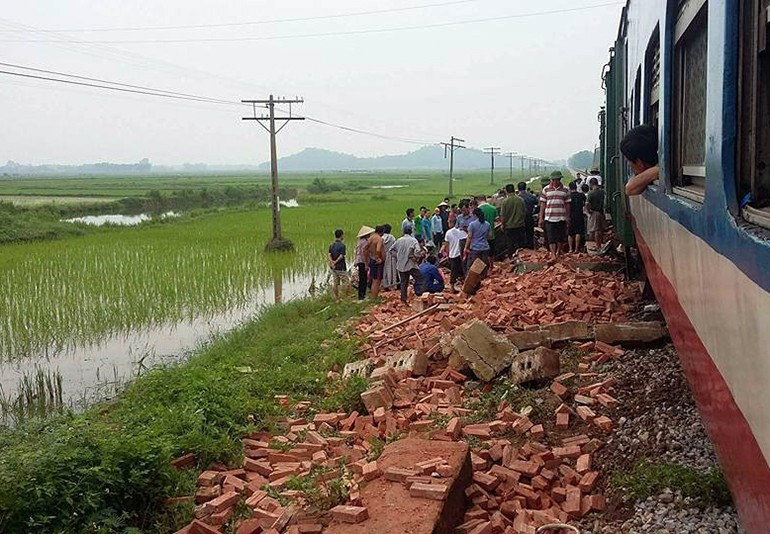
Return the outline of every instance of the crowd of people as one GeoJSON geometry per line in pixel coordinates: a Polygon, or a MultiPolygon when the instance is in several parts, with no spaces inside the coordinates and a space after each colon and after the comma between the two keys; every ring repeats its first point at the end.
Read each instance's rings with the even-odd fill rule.
{"type": "Polygon", "coordinates": [[[340,286],[344,286],[346,297],[352,284],[357,287],[359,299],[365,299],[367,290],[374,299],[383,291],[399,289],[402,302],[407,302],[409,286],[413,286],[415,295],[444,292],[445,288],[456,293],[470,266],[477,260],[484,261],[491,273],[496,258],[510,258],[520,248],[536,248],[536,234],[542,233],[545,244],[556,259],[564,253],[585,251],[586,238],[591,237],[597,248],[601,248],[605,227],[605,196],[598,170],[594,169],[586,178],[578,177],[565,188],[561,171],[551,173],[548,183],[539,194],[533,193],[524,182],[509,184],[490,197],[483,195],[463,199],[453,205],[447,197],[432,210],[424,206],[406,209],[398,239],[393,235],[391,225],[364,226],[359,230],[353,256],[354,269],[349,274],[343,229],[335,230],[335,239],[328,251],[328,261],[332,271],[333,291],[336,298],[340,297],[340,286]],[[445,266],[449,272],[448,284],[440,267],[445,266]]]}

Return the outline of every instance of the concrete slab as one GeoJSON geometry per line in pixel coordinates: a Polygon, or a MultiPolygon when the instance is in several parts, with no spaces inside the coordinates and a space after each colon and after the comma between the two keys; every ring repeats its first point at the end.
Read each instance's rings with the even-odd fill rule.
{"type": "Polygon", "coordinates": [[[379,468],[384,471],[391,467],[412,468],[416,463],[440,457],[454,468],[454,477],[445,480],[450,487],[446,501],[440,501],[412,497],[404,484],[389,481],[382,476],[366,484],[360,491],[362,503],[368,510],[369,519],[359,524],[343,524],[334,520],[324,532],[328,534],[445,534],[454,533],[457,526],[461,525],[466,507],[464,490],[471,483],[472,473],[468,445],[463,442],[428,441],[416,438],[407,438],[387,445],[377,462],[379,468]]]}

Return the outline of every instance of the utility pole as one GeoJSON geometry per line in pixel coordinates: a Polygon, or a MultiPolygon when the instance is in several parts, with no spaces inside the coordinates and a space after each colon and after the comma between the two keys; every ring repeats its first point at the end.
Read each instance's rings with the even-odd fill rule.
{"type": "Polygon", "coordinates": [[[504,155],[504,156],[509,158],[510,170],[510,180],[513,180],[513,157],[517,154],[514,152],[509,152],[505,154],[504,155]]]}
{"type": "Polygon", "coordinates": [[[526,156],[522,155],[520,157],[521,162],[520,160],[521,172],[523,178],[524,176],[524,163],[525,157],[526,156]]]}
{"type": "Polygon", "coordinates": [[[271,200],[273,237],[267,248],[294,248],[289,241],[283,242],[280,220],[280,208],[278,190],[278,169],[276,136],[289,122],[297,120],[304,120],[304,117],[292,117],[291,105],[297,103],[304,103],[304,99],[298,98],[292,99],[276,98],[271,94],[267,100],[242,100],[242,103],[252,104],[253,116],[247,117],[242,117],[242,120],[254,120],[270,134],[271,171],[271,200]],[[275,117],[275,104],[288,104],[289,108],[288,116],[275,117]],[[257,105],[268,108],[268,115],[257,116],[257,105]],[[276,129],[276,121],[284,121],[282,125],[276,129]],[[265,126],[264,122],[269,124],[265,126]]]}
{"type": "Polygon", "coordinates": [[[463,143],[466,141],[455,137],[453,135],[450,139],[450,143],[439,143],[444,146],[445,152],[445,160],[447,156],[447,151],[449,151],[450,159],[449,184],[448,191],[448,195],[451,199],[453,196],[453,178],[454,158],[454,154],[455,150],[467,147],[454,143],[463,143]]]}
{"type": "Polygon", "coordinates": [[[494,159],[496,154],[497,156],[500,152],[500,147],[488,147],[484,149],[485,153],[490,154],[491,156],[491,180],[490,185],[494,185],[494,159]]]}

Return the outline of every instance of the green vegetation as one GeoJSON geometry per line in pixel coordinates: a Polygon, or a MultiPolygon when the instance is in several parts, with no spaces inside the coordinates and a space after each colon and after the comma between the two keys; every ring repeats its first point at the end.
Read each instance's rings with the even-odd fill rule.
{"type": "Polygon", "coordinates": [[[190,506],[165,507],[164,500],[169,496],[193,494],[194,473],[173,471],[168,462],[182,453],[194,451],[203,467],[215,461],[237,463],[241,457],[240,437],[256,428],[271,428],[275,418],[283,413],[273,395],[290,393],[293,399],[308,399],[323,407],[337,399],[335,409],[350,410],[359,406],[348,403],[359,384],[354,382],[353,389],[326,381],[326,372],[355,358],[356,347],[334,335],[334,330],[361,310],[359,306],[348,303],[338,305],[326,299],[300,300],[268,310],[260,319],[231,333],[183,365],[155,370],[135,380],[115,402],[96,406],[79,415],[68,414],[30,421],[15,429],[0,432],[0,532],[125,532],[133,527],[148,532],[169,532],[190,519],[190,506]],[[320,400],[327,387],[335,394],[331,399],[320,400]]]}
{"type": "Polygon", "coordinates": [[[678,490],[686,497],[692,497],[699,506],[729,506],[732,502],[731,496],[723,474],[718,468],[713,468],[706,471],[699,471],[693,468],[677,464],[641,460],[635,464],[630,472],[621,472],[614,475],[611,482],[613,486],[625,489],[630,498],[643,499],[657,495],[665,489],[678,490]]]}

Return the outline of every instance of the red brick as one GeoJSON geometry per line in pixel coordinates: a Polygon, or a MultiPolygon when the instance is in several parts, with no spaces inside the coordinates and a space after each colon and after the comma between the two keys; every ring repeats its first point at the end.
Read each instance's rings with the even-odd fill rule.
{"type": "Polygon", "coordinates": [[[459,417],[453,417],[449,422],[446,429],[447,434],[456,440],[461,436],[462,430],[462,426],[459,417]]]}
{"type": "Polygon", "coordinates": [[[197,486],[213,486],[219,484],[223,478],[221,472],[208,470],[210,471],[205,471],[200,474],[197,480],[197,486]]]}
{"type": "Polygon", "coordinates": [[[595,488],[599,473],[595,471],[589,471],[582,476],[579,482],[579,488],[585,493],[590,493],[595,488]]]}
{"type": "Polygon", "coordinates": [[[477,472],[473,474],[473,481],[479,486],[487,491],[492,491],[500,484],[500,480],[496,477],[483,472],[477,472]]]}
{"type": "Polygon", "coordinates": [[[603,431],[608,433],[612,430],[613,424],[612,420],[608,417],[604,416],[601,416],[594,419],[594,423],[603,431]]]}
{"type": "Polygon", "coordinates": [[[585,474],[587,472],[591,469],[592,458],[590,454],[583,454],[578,457],[576,464],[576,471],[581,474],[585,474]]]}
{"type": "Polygon", "coordinates": [[[338,505],[330,510],[333,518],[341,522],[353,524],[360,523],[368,518],[368,512],[367,508],[354,506],[338,505]]]}
{"type": "Polygon", "coordinates": [[[513,470],[521,473],[525,475],[530,477],[535,476],[540,472],[541,466],[534,462],[531,462],[519,460],[514,460],[508,467],[513,470]]]}
{"type": "Polygon", "coordinates": [[[409,477],[415,476],[418,474],[416,471],[409,469],[405,469],[397,467],[390,467],[385,470],[384,475],[386,480],[397,482],[403,482],[409,477]]]}
{"type": "Polygon", "coordinates": [[[544,436],[545,432],[544,428],[542,424],[540,424],[533,426],[530,430],[530,435],[534,438],[539,438],[544,436]]]}
{"type": "Polygon", "coordinates": [[[468,532],[468,534],[493,534],[493,527],[491,522],[487,521],[480,524],[468,532]]]}
{"type": "Polygon", "coordinates": [[[373,462],[366,463],[363,467],[362,475],[366,481],[370,481],[374,480],[382,475],[382,472],[379,468],[376,461],[371,461],[373,462]]]}
{"type": "Polygon", "coordinates": [[[198,520],[194,520],[190,525],[189,534],[220,534],[220,530],[213,526],[208,525],[203,522],[198,520]]]}
{"type": "Polygon", "coordinates": [[[448,486],[441,484],[426,484],[417,482],[411,485],[409,489],[411,497],[420,498],[424,498],[441,501],[446,499],[449,490],[448,486]]]}
{"type": "Polygon", "coordinates": [[[579,515],[581,508],[581,492],[579,488],[574,486],[569,486],[566,490],[566,499],[562,506],[563,510],[569,514],[574,515],[579,515]]]}
{"type": "Polygon", "coordinates": [[[600,512],[604,511],[606,504],[606,499],[604,495],[590,495],[589,498],[590,506],[590,510],[600,512]]]}
{"type": "Polygon", "coordinates": [[[561,398],[565,397],[569,391],[568,388],[559,382],[552,382],[550,387],[551,391],[561,398]]]}
{"type": "Polygon", "coordinates": [[[591,423],[596,416],[594,412],[590,408],[586,406],[578,406],[576,409],[578,415],[584,422],[591,423]]]}
{"type": "Polygon", "coordinates": [[[570,459],[578,458],[581,454],[581,448],[576,445],[571,445],[564,447],[558,447],[553,449],[553,453],[555,457],[560,458],[572,458],[570,459]]]}
{"type": "Polygon", "coordinates": [[[557,429],[564,430],[569,427],[569,413],[558,413],[556,416],[556,425],[557,429]]]}
{"type": "Polygon", "coordinates": [[[234,506],[239,499],[239,494],[234,491],[229,491],[205,504],[208,508],[212,510],[212,513],[218,513],[230,507],[234,506]]]}
{"type": "Polygon", "coordinates": [[[260,534],[263,530],[260,524],[260,520],[256,519],[251,519],[240,522],[236,530],[236,534],[260,534]]]}
{"type": "Polygon", "coordinates": [[[196,463],[197,459],[193,453],[187,453],[177,458],[171,462],[172,466],[177,469],[182,469],[191,466],[196,463]]]}

